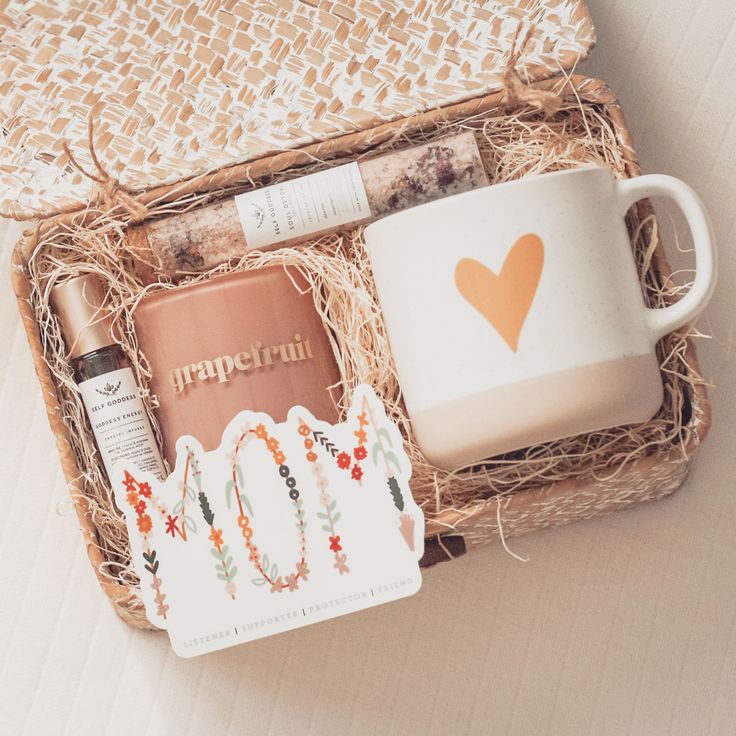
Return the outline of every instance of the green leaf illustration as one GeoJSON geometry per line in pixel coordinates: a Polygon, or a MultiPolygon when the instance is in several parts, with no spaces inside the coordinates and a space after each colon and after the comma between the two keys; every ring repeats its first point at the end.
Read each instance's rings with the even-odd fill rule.
{"type": "Polygon", "coordinates": [[[386,452],[385,457],[388,462],[393,465],[397,472],[401,472],[400,464],[396,455],[392,452],[386,452]]]}
{"type": "Polygon", "coordinates": [[[227,481],[225,486],[226,500],[227,508],[230,509],[231,507],[232,495],[235,485],[232,479],[227,481]]]}
{"type": "Polygon", "coordinates": [[[208,525],[212,526],[214,521],[214,514],[212,510],[208,500],[204,492],[200,492],[198,496],[199,502],[203,517],[205,521],[208,525]]]}
{"type": "Polygon", "coordinates": [[[255,585],[260,586],[265,585],[267,582],[264,578],[260,577],[259,578],[255,578],[251,580],[251,583],[255,585]]]}
{"type": "Polygon", "coordinates": [[[388,484],[394,504],[399,511],[403,511],[404,507],[404,499],[398,482],[395,477],[388,478],[388,484]]]}
{"type": "Polygon", "coordinates": [[[335,524],[339,521],[341,517],[341,513],[339,512],[337,512],[333,517],[332,522],[333,520],[333,524],[335,524]]]}
{"type": "Polygon", "coordinates": [[[322,525],[322,529],[326,532],[331,533],[332,531],[329,526],[325,525],[322,525]]]}
{"type": "Polygon", "coordinates": [[[385,428],[382,428],[377,431],[377,436],[384,438],[389,447],[393,447],[393,445],[389,431],[385,428]]]}
{"type": "Polygon", "coordinates": [[[253,516],[253,510],[250,502],[245,494],[241,493],[239,497],[240,497],[241,503],[243,504],[250,516],[253,516]]]}
{"type": "Polygon", "coordinates": [[[372,458],[374,466],[378,466],[379,462],[379,457],[384,453],[380,444],[377,444],[373,446],[372,454],[372,458]]]}

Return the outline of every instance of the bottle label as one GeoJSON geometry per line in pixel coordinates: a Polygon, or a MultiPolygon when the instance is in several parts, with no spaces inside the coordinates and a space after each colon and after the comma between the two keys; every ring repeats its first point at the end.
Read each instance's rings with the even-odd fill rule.
{"type": "Polygon", "coordinates": [[[132,369],[126,367],[80,382],[79,388],[108,477],[112,478],[112,469],[115,463],[121,460],[132,463],[142,471],[150,472],[160,479],[165,477],[165,470],[132,369]]]}
{"type": "Polygon", "coordinates": [[[248,249],[261,249],[274,245],[370,219],[371,211],[357,161],[235,196],[235,200],[248,249]]]}

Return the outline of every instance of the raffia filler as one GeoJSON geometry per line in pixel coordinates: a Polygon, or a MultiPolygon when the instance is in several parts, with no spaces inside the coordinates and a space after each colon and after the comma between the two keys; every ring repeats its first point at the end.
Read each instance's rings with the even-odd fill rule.
{"type": "MultiPolygon", "coordinates": [[[[124,237],[128,222],[184,211],[266,183],[465,129],[475,131],[490,180],[495,183],[592,163],[611,167],[621,178],[639,173],[628,135],[614,98],[602,82],[573,78],[533,84],[534,91],[556,94],[557,102],[515,99],[511,111],[502,93],[312,146],[304,155],[285,154],[147,193],[134,208],[113,196],[102,197],[85,211],[53,220],[27,235],[14,278],[23,285],[26,316],[40,326],[39,352],[49,371],[67,430],[68,452],[78,472],[72,486],[100,578],[108,591],[115,586],[118,611],[134,625],[147,626],[138,595],[139,581],[132,570],[125,522],[114,504],[69,368],[63,358],[62,339],[48,308],[50,288],[60,279],[91,271],[105,277],[117,316],[113,330],[144,387],[149,371],[137,349],[130,312],[145,293],[178,286],[162,280],[144,287],[135,274],[141,266],[124,237]]],[[[665,387],[665,403],[655,418],[646,424],[618,428],[545,444],[447,474],[427,464],[415,444],[402,400],[362,238],[362,229],[328,235],[304,247],[252,254],[181,282],[203,281],[217,274],[275,264],[297,265],[309,281],[316,304],[331,335],[346,397],[359,382],[372,384],[403,433],[413,465],[413,491],[426,516],[428,535],[434,536],[447,556],[454,556],[446,535],[463,537],[464,547],[507,537],[550,524],[562,523],[669,493],[682,481],[688,462],[709,424],[702,380],[687,335],[680,331],[661,340],[658,351],[665,387]]],[[[639,203],[628,218],[643,290],[650,306],[662,306],[676,299],[687,284],[674,284],[658,251],[658,225],[647,205],[639,203]]]]}

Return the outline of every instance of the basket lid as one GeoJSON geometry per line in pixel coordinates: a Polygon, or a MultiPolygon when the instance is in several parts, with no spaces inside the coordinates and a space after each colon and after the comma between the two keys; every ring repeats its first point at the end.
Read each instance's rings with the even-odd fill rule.
{"type": "Polygon", "coordinates": [[[126,188],[138,191],[396,119],[499,90],[513,43],[523,28],[525,44],[515,69],[529,81],[551,76],[585,58],[594,43],[594,29],[583,0],[365,0],[284,0],[248,3],[225,0],[136,3],[46,0],[29,4],[21,0],[10,0],[0,17],[0,213],[23,220],[79,208],[91,197],[94,181],[78,171],[64,148],[65,140],[79,165],[94,172],[88,141],[88,118],[95,121],[94,148],[101,165],[126,188]]]}

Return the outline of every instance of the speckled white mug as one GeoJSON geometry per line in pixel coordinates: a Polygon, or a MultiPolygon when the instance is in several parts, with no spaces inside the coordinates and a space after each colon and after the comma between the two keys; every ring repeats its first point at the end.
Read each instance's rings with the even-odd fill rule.
{"type": "Polygon", "coordinates": [[[692,319],[706,305],[715,285],[716,263],[708,217],[698,196],[681,180],[653,174],[619,182],[607,168],[582,167],[482,188],[397,213],[368,226],[365,238],[401,387],[417,442],[428,460],[439,467],[450,469],[533,444],[618,425],[647,421],[662,404],[663,389],[654,347],[659,338],[692,319]],[[682,210],[692,231],[697,261],[696,277],[687,295],[663,309],[646,308],[624,218],[627,209],[638,200],[650,196],[670,197],[682,210]]]}

